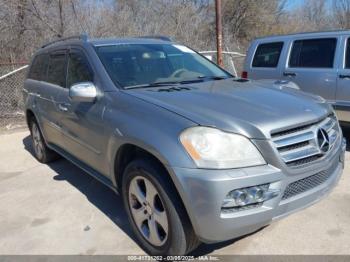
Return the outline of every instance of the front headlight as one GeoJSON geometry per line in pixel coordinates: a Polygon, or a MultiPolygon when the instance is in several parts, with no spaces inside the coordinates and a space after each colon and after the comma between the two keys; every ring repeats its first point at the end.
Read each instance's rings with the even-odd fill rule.
{"type": "Polygon", "coordinates": [[[224,169],[244,167],[262,165],[266,163],[260,153],[250,140],[243,136],[224,132],[214,128],[204,127],[193,127],[183,131],[180,136],[180,140],[186,150],[199,168],[224,169]]]}

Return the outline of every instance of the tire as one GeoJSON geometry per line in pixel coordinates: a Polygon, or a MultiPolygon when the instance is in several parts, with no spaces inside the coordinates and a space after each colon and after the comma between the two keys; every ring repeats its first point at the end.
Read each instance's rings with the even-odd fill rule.
{"type": "Polygon", "coordinates": [[[39,162],[44,163],[48,163],[53,161],[59,158],[59,155],[55,152],[49,149],[42,135],[42,133],[38,124],[35,118],[32,118],[29,123],[31,136],[32,140],[32,145],[34,153],[34,155],[39,162]]]}
{"type": "Polygon", "coordinates": [[[175,255],[185,255],[194,249],[200,244],[194,232],[184,207],[166,171],[156,162],[148,158],[134,160],[128,164],[123,174],[122,189],[123,200],[132,229],[141,247],[150,255],[158,256],[175,255]]]}

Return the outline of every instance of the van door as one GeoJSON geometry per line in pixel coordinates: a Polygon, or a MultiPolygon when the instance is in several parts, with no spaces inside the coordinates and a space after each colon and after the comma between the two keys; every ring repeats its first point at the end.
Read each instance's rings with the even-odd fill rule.
{"type": "Polygon", "coordinates": [[[67,81],[67,88],[63,89],[59,96],[58,101],[60,112],[60,121],[63,131],[64,149],[73,156],[96,169],[101,173],[103,173],[104,156],[103,149],[106,144],[107,139],[104,135],[104,125],[102,117],[104,106],[102,92],[99,92],[98,96],[95,102],[80,102],[72,101],[69,96],[69,89],[72,85],[83,82],[92,82],[97,86],[93,71],[89,63],[86,55],[79,49],[71,49],[68,56],[67,81]]]}
{"type": "MultiPolygon", "coordinates": [[[[283,54],[284,42],[282,41],[276,41],[274,42],[259,43],[257,46],[252,47],[253,51],[255,48],[254,56],[252,60],[250,65],[248,65],[249,69],[247,70],[248,74],[247,77],[251,79],[278,79],[280,76],[280,69],[281,63],[280,58],[283,57],[282,52],[283,54]]],[[[251,51],[247,52],[250,53],[251,51]]]]}
{"type": "Polygon", "coordinates": [[[337,82],[336,103],[336,107],[337,115],[339,120],[349,122],[350,120],[350,41],[350,36],[346,36],[342,38],[341,50],[345,50],[345,52],[342,52],[342,57],[341,61],[342,61],[339,65],[338,75],[337,82]]]}
{"type": "Polygon", "coordinates": [[[289,58],[282,73],[282,79],[287,79],[296,83],[303,91],[312,93],[323,97],[329,102],[334,104],[335,102],[337,74],[335,63],[336,59],[337,45],[340,41],[337,37],[331,37],[327,38],[320,38],[298,39],[293,41],[289,54],[289,58]]]}

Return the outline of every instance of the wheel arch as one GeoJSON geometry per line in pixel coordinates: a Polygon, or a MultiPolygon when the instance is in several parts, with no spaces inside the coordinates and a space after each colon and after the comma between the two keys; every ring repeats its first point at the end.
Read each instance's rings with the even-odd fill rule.
{"type": "Polygon", "coordinates": [[[113,169],[114,171],[115,186],[117,187],[118,192],[122,192],[123,177],[124,171],[129,162],[133,160],[139,158],[144,158],[148,159],[159,166],[166,175],[167,180],[173,188],[176,195],[180,201],[181,207],[185,212],[186,217],[185,219],[186,223],[190,223],[190,224],[194,231],[196,229],[194,223],[193,218],[190,213],[185,204],[185,200],[182,195],[178,187],[180,186],[179,183],[174,176],[176,176],[167,163],[165,159],[159,153],[155,152],[155,153],[140,146],[132,143],[125,143],[119,147],[117,151],[115,156],[113,169]]]}
{"type": "Polygon", "coordinates": [[[27,123],[28,128],[30,128],[30,121],[32,118],[36,119],[36,117],[34,113],[31,109],[27,109],[25,112],[26,123],[27,123]]]}
{"type": "Polygon", "coordinates": [[[132,160],[139,158],[144,158],[149,159],[154,162],[166,172],[170,179],[170,173],[167,167],[166,160],[153,150],[151,151],[139,145],[132,143],[125,143],[120,146],[115,154],[114,161],[113,169],[113,173],[116,185],[119,190],[122,184],[123,173],[126,167],[132,160]]]}

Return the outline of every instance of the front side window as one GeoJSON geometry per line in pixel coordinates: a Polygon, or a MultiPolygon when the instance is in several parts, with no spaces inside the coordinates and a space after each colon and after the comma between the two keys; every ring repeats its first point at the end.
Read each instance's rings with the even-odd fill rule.
{"type": "Polygon", "coordinates": [[[267,43],[261,44],[258,46],[253,59],[252,67],[262,67],[273,68],[277,67],[282,49],[283,47],[283,42],[276,42],[272,43],[267,43]]]}
{"type": "Polygon", "coordinates": [[[195,80],[199,80],[231,77],[231,75],[192,50],[182,45],[170,44],[116,44],[118,45],[97,46],[96,51],[104,66],[107,72],[115,83],[125,88],[161,82],[177,82],[195,80]]]}
{"type": "Polygon", "coordinates": [[[29,72],[28,77],[29,78],[34,80],[43,81],[46,79],[47,68],[48,64],[48,55],[44,54],[40,54],[34,58],[34,60],[29,72]]]}
{"type": "Polygon", "coordinates": [[[49,65],[48,70],[47,81],[50,83],[58,85],[62,87],[65,87],[66,67],[66,54],[64,53],[58,53],[56,54],[51,54],[50,57],[49,65]]]}
{"type": "Polygon", "coordinates": [[[70,87],[75,84],[77,83],[86,82],[93,82],[93,75],[87,60],[84,54],[79,51],[74,51],[69,54],[68,65],[67,85],[70,87]]]}
{"type": "Polygon", "coordinates": [[[289,67],[310,68],[332,68],[333,66],[334,59],[337,41],[337,38],[325,38],[321,39],[296,40],[294,43],[291,51],[289,63],[289,67]]]}

